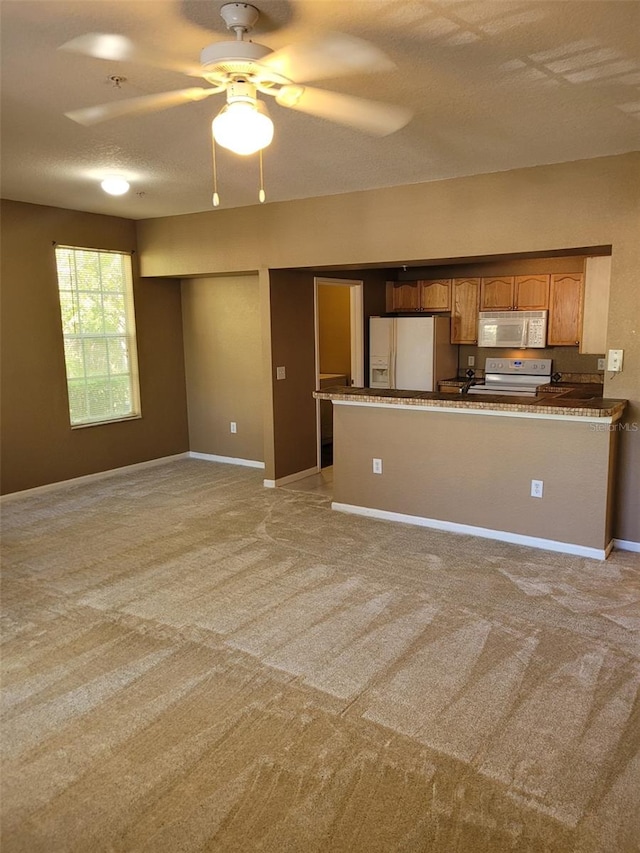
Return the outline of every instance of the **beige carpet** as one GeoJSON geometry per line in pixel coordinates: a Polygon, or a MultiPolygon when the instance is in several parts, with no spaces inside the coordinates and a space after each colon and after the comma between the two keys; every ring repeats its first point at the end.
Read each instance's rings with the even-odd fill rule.
{"type": "Polygon", "coordinates": [[[88,853],[92,851],[202,851],[503,853],[631,853],[640,849],[639,702],[640,561],[637,555],[617,551],[606,563],[334,513],[324,495],[261,488],[261,472],[192,460],[5,503],[3,510],[3,734],[2,853],[88,853]]]}

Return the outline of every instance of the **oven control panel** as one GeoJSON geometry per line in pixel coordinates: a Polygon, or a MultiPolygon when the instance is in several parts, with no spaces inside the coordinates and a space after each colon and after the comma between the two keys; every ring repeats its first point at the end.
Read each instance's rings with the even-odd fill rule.
{"type": "Polygon", "coordinates": [[[549,376],[551,372],[552,359],[533,359],[523,358],[519,359],[497,358],[487,358],[485,364],[485,373],[496,373],[512,375],[517,374],[540,376],[549,376]]]}

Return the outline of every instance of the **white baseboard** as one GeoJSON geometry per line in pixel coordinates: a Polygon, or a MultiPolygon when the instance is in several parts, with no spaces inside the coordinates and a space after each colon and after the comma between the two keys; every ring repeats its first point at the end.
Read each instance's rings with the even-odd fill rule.
{"type": "Polygon", "coordinates": [[[610,542],[606,548],[600,549],[508,532],[479,527],[463,524],[387,511],[342,503],[332,502],[332,509],[342,512],[437,529],[442,531],[470,535],[548,550],[576,555],[601,560],[606,559],[611,551],[614,543],[610,542]]]}
{"type": "Polygon", "coordinates": [[[640,552],[640,542],[638,542],[631,540],[614,539],[613,544],[616,549],[635,552],[640,552]]]}
{"type": "Polygon", "coordinates": [[[73,486],[114,476],[121,473],[126,473],[157,466],[183,459],[189,458],[189,452],[163,457],[91,474],[85,475],[70,479],[56,482],[0,496],[0,502],[5,503],[17,499],[73,486]]]}
{"type": "Polygon", "coordinates": [[[269,488],[273,488],[288,484],[305,478],[311,476],[320,472],[320,468],[316,465],[314,467],[288,475],[284,477],[273,480],[274,479],[265,479],[263,482],[264,487],[269,488]]]}
{"type": "Polygon", "coordinates": [[[190,451],[188,455],[190,458],[202,460],[249,467],[264,469],[265,467],[265,463],[260,461],[210,454],[196,452],[190,451]]]}

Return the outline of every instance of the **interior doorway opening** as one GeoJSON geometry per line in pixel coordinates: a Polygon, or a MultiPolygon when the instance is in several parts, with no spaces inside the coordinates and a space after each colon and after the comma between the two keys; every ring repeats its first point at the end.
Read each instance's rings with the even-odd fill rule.
{"type": "MultiPolygon", "coordinates": [[[[335,385],[364,386],[363,280],[339,279],[316,277],[314,281],[315,305],[316,390],[335,385]]],[[[317,401],[316,409],[318,446],[317,455],[319,468],[327,468],[333,464],[333,407],[330,401],[317,401]]]]}

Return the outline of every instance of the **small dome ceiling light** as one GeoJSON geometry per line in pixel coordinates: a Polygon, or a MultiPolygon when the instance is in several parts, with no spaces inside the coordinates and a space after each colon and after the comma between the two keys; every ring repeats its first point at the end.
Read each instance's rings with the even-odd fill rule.
{"type": "Polygon", "coordinates": [[[129,182],[122,176],[113,175],[105,178],[101,183],[102,190],[111,195],[117,196],[125,194],[130,188],[129,182]]]}

